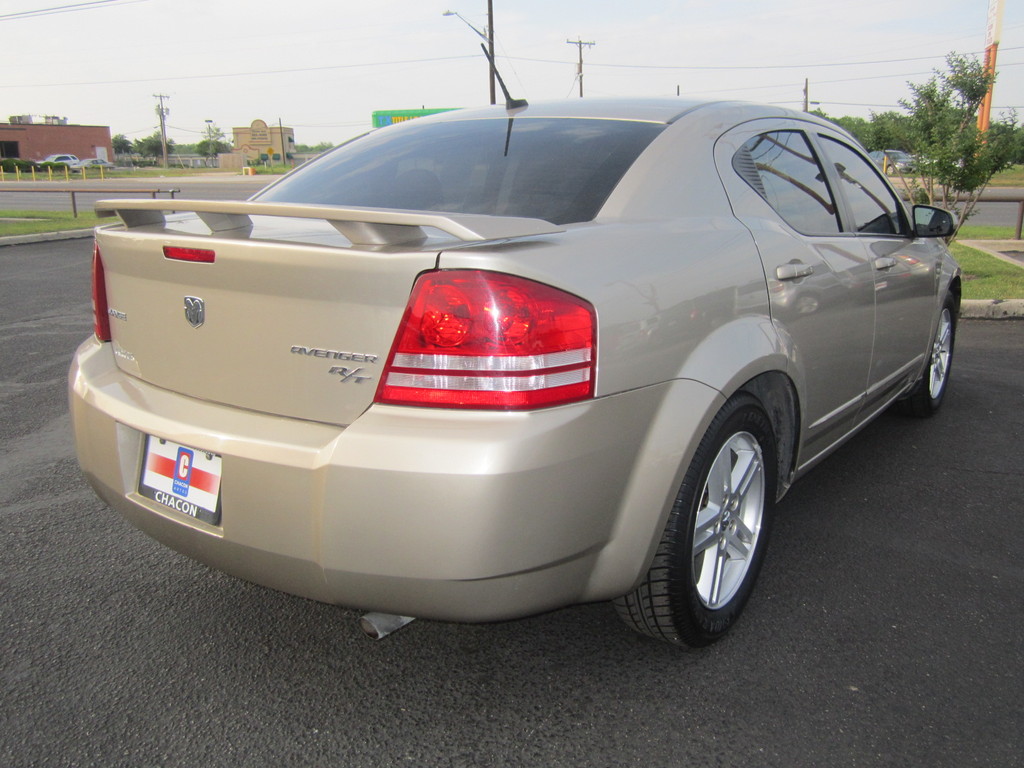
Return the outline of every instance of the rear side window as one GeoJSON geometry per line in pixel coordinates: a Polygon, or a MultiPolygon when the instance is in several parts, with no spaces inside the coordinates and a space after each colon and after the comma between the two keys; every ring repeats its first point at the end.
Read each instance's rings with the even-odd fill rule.
{"type": "Polygon", "coordinates": [[[828,161],[834,166],[842,191],[850,206],[853,220],[851,229],[857,233],[868,234],[897,235],[904,231],[902,207],[873,165],[844,144],[822,135],[822,147],[828,161]]]}
{"type": "Polygon", "coordinates": [[[747,141],[733,157],[733,168],[779,215],[789,225],[801,233],[823,235],[839,233],[840,228],[835,201],[825,181],[824,173],[805,136],[800,131],[777,131],[759,135],[747,141]]]}
{"type": "Polygon", "coordinates": [[[521,117],[432,122],[413,122],[371,133],[339,147],[256,197],[260,201],[389,208],[541,218],[557,225],[592,220],[625,172],[665,126],[661,124],[617,120],[521,117]]]}

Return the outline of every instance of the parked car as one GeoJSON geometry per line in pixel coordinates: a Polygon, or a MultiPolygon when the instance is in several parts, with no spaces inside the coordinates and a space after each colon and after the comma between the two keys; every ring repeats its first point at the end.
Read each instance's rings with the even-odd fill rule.
{"type": "Polygon", "coordinates": [[[90,159],[81,160],[72,166],[72,170],[79,170],[83,168],[89,170],[102,168],[107,170],[114,169],[116,165],[108,161],[97,158],[88,158],[90,159]]]}
{"type": "Polygon", "coordinates": [[[585,601],[611,600],[629,627],[672,643],[705,646],[730,630],[750,595],[766,550],[775,505],[792,484],[891,404],[920,417],[936,412],[948,387],[960,296],[961,273],[942,242],[954,225],[945,210],[905,205],[850,135],[815,116],[776,107],[674,100],[587,100],[443,113],[368,133],[295,170],[248,201],[108,200],[96,209],[122,221],[97,228],[93,278],[95,333],[78,348],[69,375],[71,411],[80,466],[100,497],[139,528],[171,547],[236,576],[312,599],[393,615],[473,622],[515,618],[585,601]]]}
{"type": "Polygon", "coordinates": [[[44,159],[43,163],[62,163],[71,166],[77,165],[80,162],[76,155],[70,154],[51,154],[44,159]]]}
{"type": "Polygon", "coordinates": [[[869,156],[874,162],[888,174],[913,172],[914,168],[914,157],[908,153],[900,150],[883,150],[871,152],[869,156]]]}

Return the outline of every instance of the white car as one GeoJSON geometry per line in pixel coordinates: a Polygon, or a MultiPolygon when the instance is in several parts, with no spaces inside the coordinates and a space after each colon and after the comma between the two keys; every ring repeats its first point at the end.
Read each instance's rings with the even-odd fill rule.
{"type": "Polygon", "coordinates": [[[81,160],[71,166],[73,170],[79,170],[83,168],[88,169],[98,169],[102,168],[107,170],[114,169],[116,165],[108,161],[97,158],[91,158],[87,159],[81,160]]]}
{"type": "Polygon", "coordinates": [[[76,155],[70,154],[51,154],[42,161],[45,163],[62,163],[67,165],[72,168],[80,162],[76,155]]]}

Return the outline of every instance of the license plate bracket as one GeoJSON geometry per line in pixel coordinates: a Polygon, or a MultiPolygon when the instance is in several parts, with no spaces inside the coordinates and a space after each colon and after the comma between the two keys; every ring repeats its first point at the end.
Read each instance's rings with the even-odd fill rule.
{"type": "Polygon", "coordinates": [[[190,447],[147,434],[144,450],[138,489],[139,494],[170,510],[214,526],[219,525],[221,520],[220,487],[222,472],[222,456],[190,447]]]}

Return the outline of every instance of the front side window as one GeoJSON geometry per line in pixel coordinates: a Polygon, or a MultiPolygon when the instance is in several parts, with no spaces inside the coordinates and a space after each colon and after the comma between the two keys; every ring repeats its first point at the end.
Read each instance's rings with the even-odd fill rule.
{"type": "Polygon", "coordinates": [[[619,120],[520,117],[491,119],[427,121],[386,128],[351,141],[308,165],[256,197],[261,201],[389,208],[541,218],[557,225],[592,220],[630,166],[665,126],[659,123],[619,120]]]}
{"type": "Polygon", "coordinates": [[[779,215],[789,225],[801,233],[821,235],[838,234],[840,229],[835,202],[825,180],[823,171],[805,136],[799,131],[776,131],[758,135],[745,143],[733,157],[733,168],[779,215]]]}
{"type": "Polygon", "coordinates": [[[849,203],[853,218],[851,231],[864,234],[899,235],[904,229],[902,207],[871,163],[841,142],[822,136],[822,145],[827,161],[834,166],[843,194],[849,203]]]}

